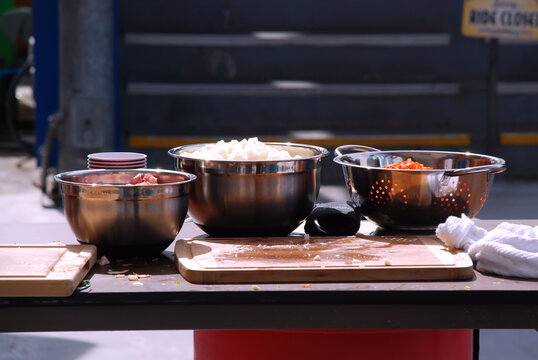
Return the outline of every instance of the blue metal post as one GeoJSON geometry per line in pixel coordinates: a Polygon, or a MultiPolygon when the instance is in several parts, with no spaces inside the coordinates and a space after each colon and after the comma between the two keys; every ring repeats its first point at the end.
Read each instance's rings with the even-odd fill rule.
{"type": "MultiPolygon", "coordinates": [[[[35,1],[33,4],[33,14],[35,45],[34,52],[35,70],[36,68],[34,94],[36,102],[35,121],[36,150],[39,164],[41,163],[41,158],[40,147],[43,145],[48,127],[48,117],[58,111],[59,105],[59,35],[58,12],[58,0],[50,0],[46,1],[35,1]]],[[[57,150],[53,150],[51,157],[51,161],[49,165],[55,166],[57,159],[57,150]]]]}

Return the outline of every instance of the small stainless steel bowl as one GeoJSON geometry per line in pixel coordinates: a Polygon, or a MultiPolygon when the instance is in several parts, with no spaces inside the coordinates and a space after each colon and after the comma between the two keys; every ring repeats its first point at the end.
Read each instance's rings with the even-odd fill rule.
{"type": "Polygon", "coordinates": [[[97,245],[101,253],[113,255],[146,255],[160,253],[173,242],[184,222],[187,212],[191,183],[197,178],[193,175],[184,172],[150,169],[137,169],[135,170],[83,170],[60,173],[55,176],[55,180],[60,184],[63,200],[65,214],[71,228],[79,242],[97,245]],[[129,185],[129,181],[139,173],[155,175],[159,181],[157,185],[129,185]]]}
{"type": "Polygon", "coordinates": [[[381,227],[388,229],[403,230],[433,230],[450,216],[460,216],[464,214],[472,218],[477,214],[485,202],[494,174],[505,170],[505,160],[495,157],[477,154],[453,152],[409,150],[381,151],[373,148],[357,145],[344,145],[336,149],[334,161],[342,166],[346,184],[352,200],[359,208],[363,215],[381,227]],[[407,160],[409,158],[434,169],[430,170],[409,170],[382,168],[384,166],[407,160]]]}
{"type": "Polygon", "coordinates": [[[293,156],[298,154],[301,158],[278,161],[266,160],[240,161],[218,160],[202,160],[182,155],[182,151],[191,152],[208,144],[200,144],[177,147],[169,150],[169,155],[175,158],[175,169],[195,174],[197,178],[191,193],[189,205],[189,215],[200,228],[212,236],[285,236],[294,230],[311,212],[319,192],[321,177],[321,159],[329,153],[326,149],[309,145],[285,143],[265,143],[287,151],[293,156]]]}

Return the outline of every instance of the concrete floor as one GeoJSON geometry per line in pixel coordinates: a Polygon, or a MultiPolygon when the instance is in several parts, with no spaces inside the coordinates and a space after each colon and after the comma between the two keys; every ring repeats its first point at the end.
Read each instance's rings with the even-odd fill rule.
{"type": "MultiPolygon", "coordinates": [[[[0,335],[0,360],[46,360],[50,359],[61,360],[73,359],[86,360],[121,358],[132,360],[173,358],[179,360],[193,359],[192,331],[98,331],[92,332],[5,333],[0,335]]],[[[16,155],[0,155],[0,208],[2,212],[0,219],[0,229],[2,223],[23,222],[66,222],[62,212],[56,208],[43,208],[41,193],[37,186],[39,175],[35,160],[16,155]]],[[[499,175],[495,180],[485,205],[478,217],[485,219],[507,218],[538,218],[538,179],[534,181],[505,181],[499,175]]],[[[534,330],[482,330],[480,340],[480,360],[533,360],[538,359],[538,333],[534,330]]],[[[319,202],[347,199],[347,193],[343,186],[322,186],[319,202]]],[[[0,241],[8,242],[5,238],[0,241]]]]}

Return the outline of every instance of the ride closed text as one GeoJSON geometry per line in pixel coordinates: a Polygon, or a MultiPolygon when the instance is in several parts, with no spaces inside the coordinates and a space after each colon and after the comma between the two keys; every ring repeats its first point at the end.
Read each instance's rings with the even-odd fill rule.
{"type": "Polygon", "coordinates": [[[505,27],[511,27],[509,26],[517,27],[538,28],[538,12],[523,12],[507,10],[503,10],[499,11],[486,9],[472,9],[469,13],[468,23],[474,25],[490,25],[495,26],[499,25],[505,27]]]}

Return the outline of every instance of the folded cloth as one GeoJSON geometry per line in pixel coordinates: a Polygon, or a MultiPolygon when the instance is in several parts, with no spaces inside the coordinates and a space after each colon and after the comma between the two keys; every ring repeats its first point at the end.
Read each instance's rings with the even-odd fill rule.
{"type": "Polygon", "coordinates": [[[477,270],[501,275],[528,278],[538,278],[538,226],[532,227],[526,225],[514,224],[503,222],[489,232],[482,228],[475,225],[470,218],[463,214],[460,218],[452,216],[437,227],[436,234],[448,247],[464,249],[476,263],[477,270]]]}
{"type": "Polygon", "coordinates": [[[332,202],[316,204],[310,214],[306,219],[305,228],[305,233],[314,236],[340,236],[355,235],[360,227],[360,221],[361,217],[359,211],[351,201],[345,202],[332,202]]]}

